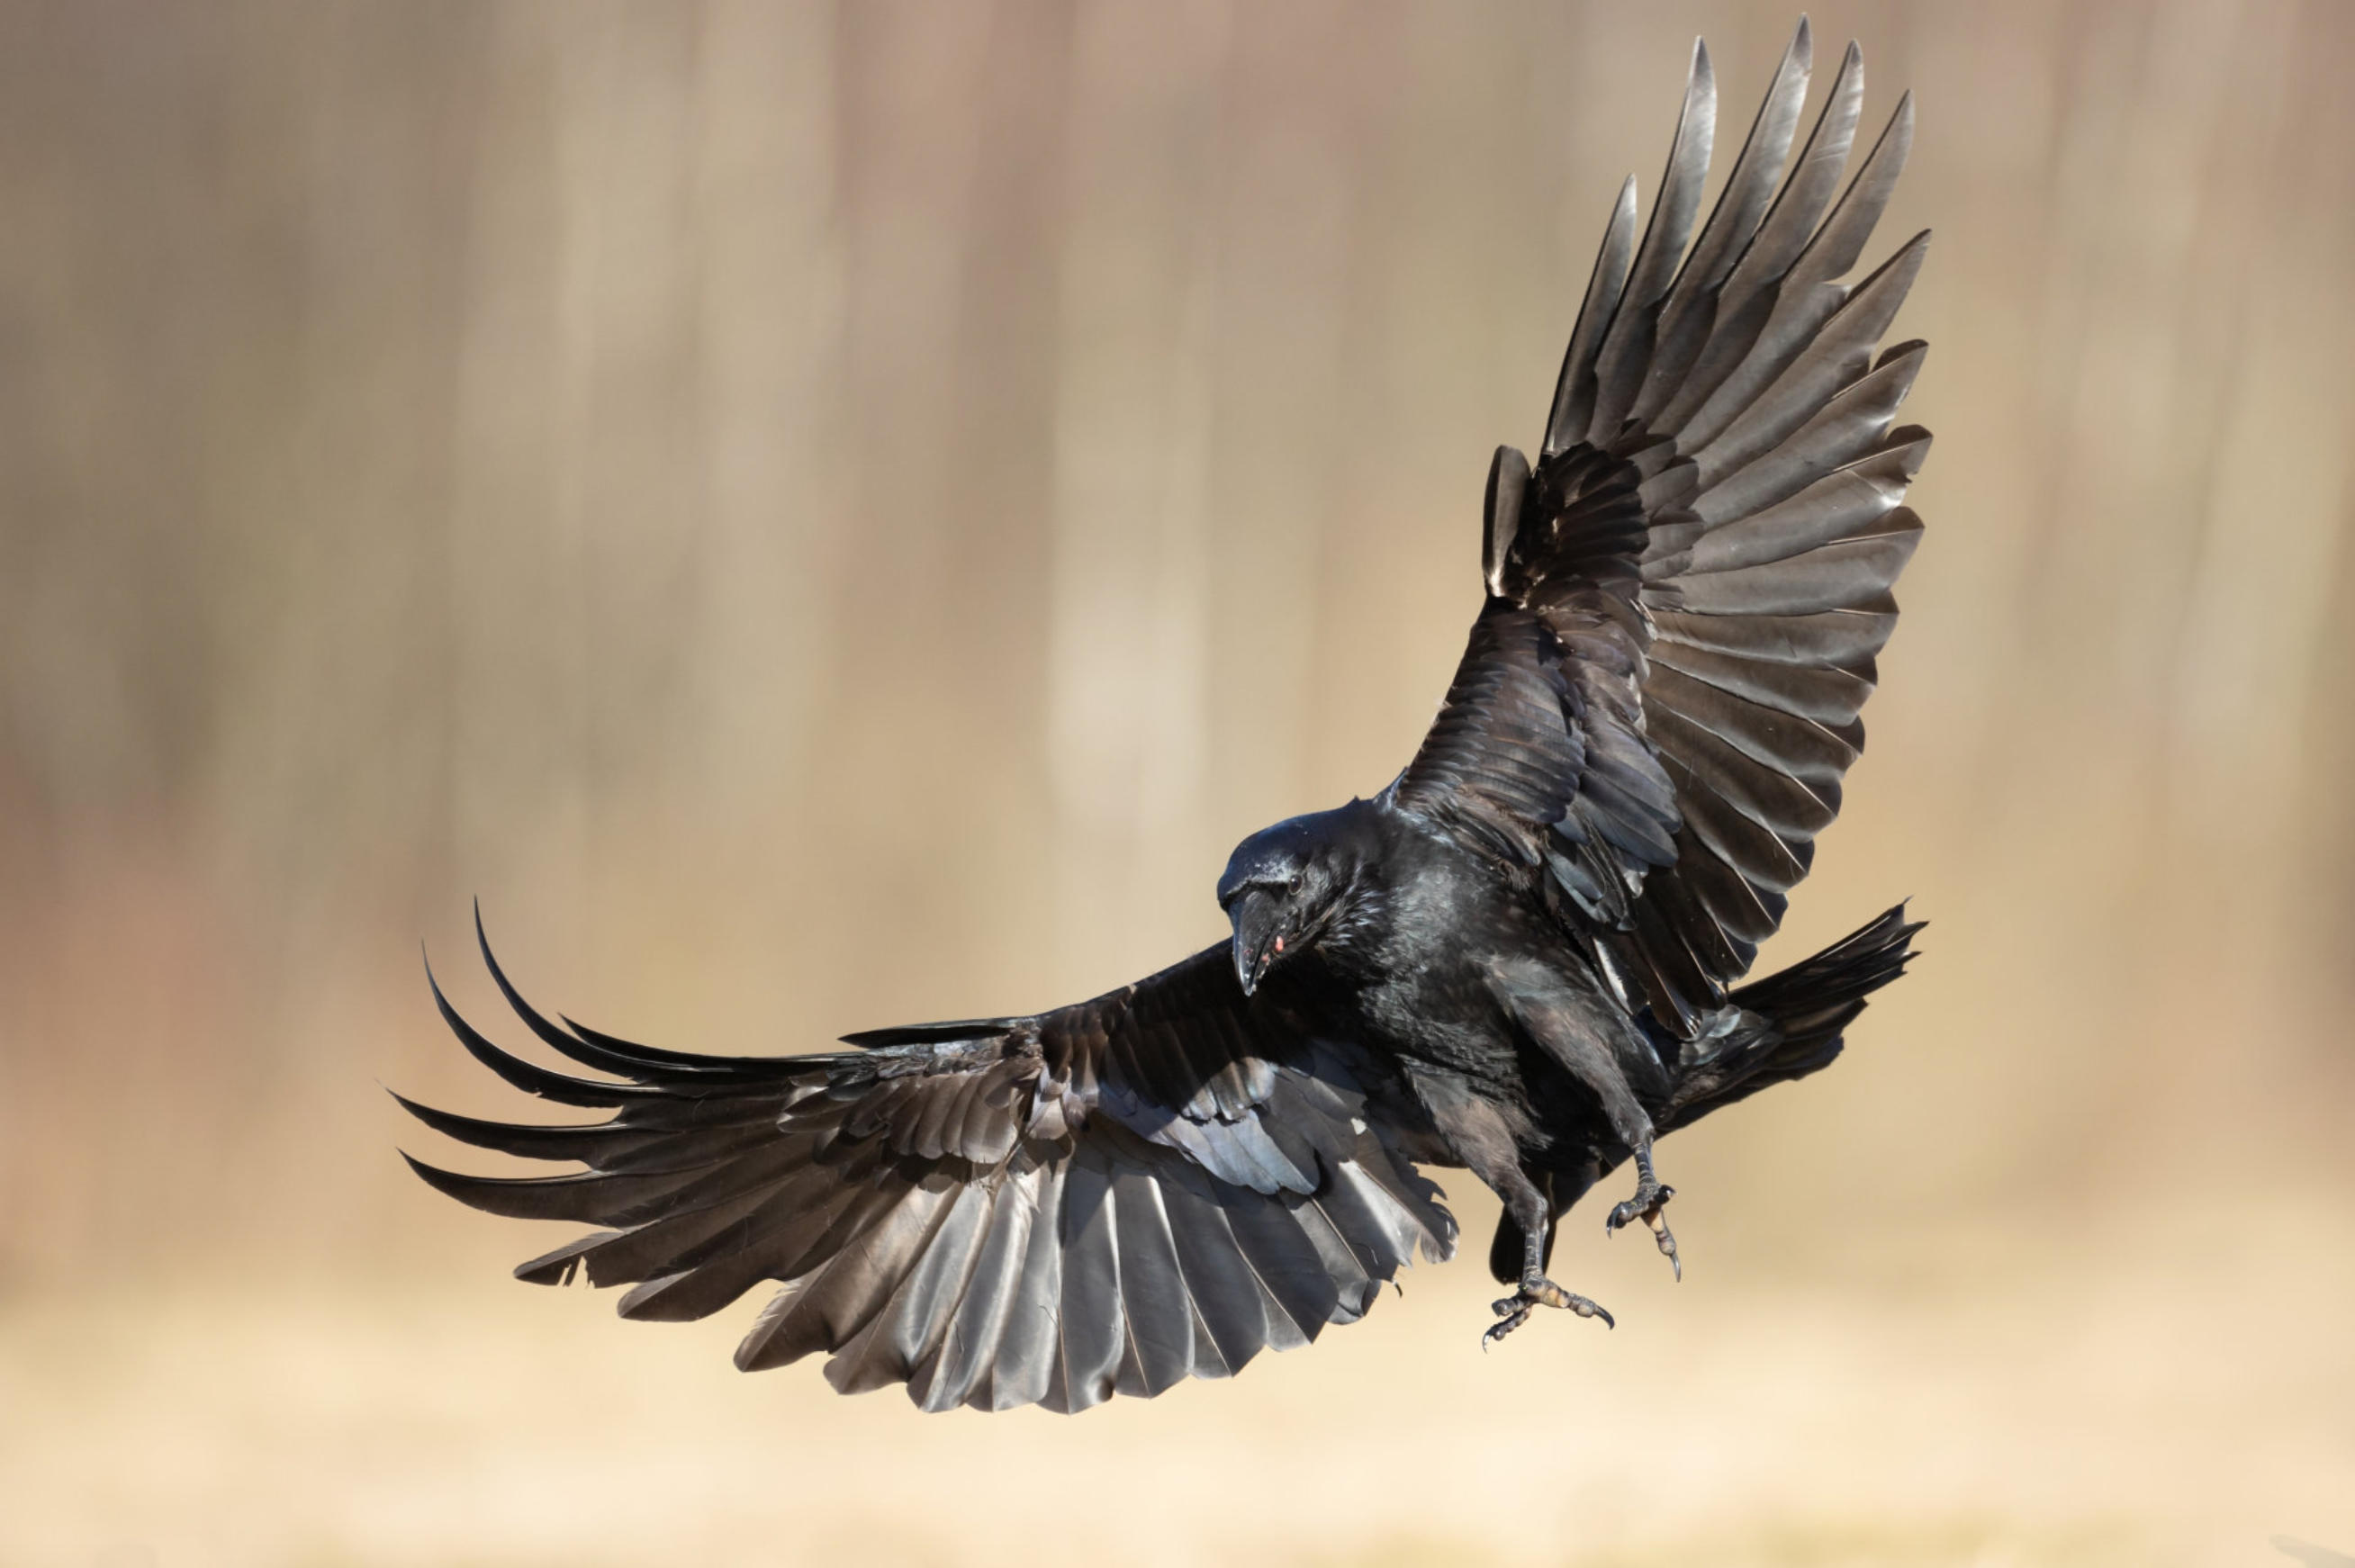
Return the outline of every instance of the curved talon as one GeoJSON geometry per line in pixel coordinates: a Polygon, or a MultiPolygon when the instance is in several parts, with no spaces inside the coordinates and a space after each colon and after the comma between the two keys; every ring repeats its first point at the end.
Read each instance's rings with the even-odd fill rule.
{"type": "Polygon", "coordinates": [[[1654,1232],[1657,1249],[1670,1261],[1676,1281],[1681,1283],[1681,1263],[1677,1244],[1671,1231],[1657,1211],[1646,1217],[1646,1222],[1654,1232]]]}
{"type": "Polygon", "coordinates": [[[1523,1307],[1518,1307],[1500,1321],[1489,1328],[1482,1335],[1482,1346],[1484,1352],[1520,1326],[1529,1317],[1529,1309],[1523,1307]]]}
{"type": "Polygon", "coordinates": [[[1614,1233],[1639,1218],[1651,1223],[1668,1201],[1675,1196],[1675,1189],[1663,1185],[1640,1186],[1634,1196],[1615,1206],[1605,1218],[1606,1233],[1614,1233]]]}

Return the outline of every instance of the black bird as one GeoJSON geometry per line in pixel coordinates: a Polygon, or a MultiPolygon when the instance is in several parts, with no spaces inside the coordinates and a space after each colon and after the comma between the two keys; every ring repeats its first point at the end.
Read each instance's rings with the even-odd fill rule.
{"type": "Polygon", "coordinates": [[[1691,242],[1715,121],[1712,69],[1698,46],[1658,202],[1638,244],[1633,180],[1622,190],[1574,326],[1535,464],[1501,447],[1487,482],[1484,603],[1441,712],[1412,763],[1377,796],[1273,826],[1238,847],[1217,889],[1233,939],[1103,997],[1036,1015],[886,1029],[846,1037],[850,1052],[730,1059],[641,1047],[532,1010],[483,947],[492,977],[533,1034],[603,1079],[560,1074],[503,1052],[433,995],[464,1047],[507,1082],[548,1101],[617,1111],[591,1126],[509,1126],[401,1103],[432,1127],[473,1146],[587,1167],[577,1174],[493,1180],[410,1163],[433,1187],[490,1212],[603,1226],[518,1268],[527,1281],[626,1284],[625,1317],[699,1319],[765,1280],[783,1281],[736,1353],[747,1371],[828,1351],[827,1378],[845,1392],[902,1381],[921,1406],[1079,1408],[1219,1375],[1359,1317],[1412,1253],[1450,1257],[1456,1226],[1417,1165],[1467,1168],[1504,1200],[1490,1266],[1515,1294],[1497,1303],[1492,1342],[1545,1306],[1611,1318],[1546,1276],[1556,1221],[1598,1180],[1632,1160],[1636,1180],[1606,1227],[1644,1221],[1675,1263],[1654,1142],[1732,1101],[1828,1064],[1868,994],[1902,972],[1913,932],[1899,907],[1793,969],[1735,989],[1835,815],[1895,609],[1890,592],[1923,527],[1900,503],[1929,437],[1891,421],[1923,362],[1920,342],[1875,352],[1923,257],[1924,233],[1859,283],[1843,285],[1891,194],[1912,135],[1905,101],[1834,202],[1859,120],[1862,66],[1853,43],[1796,161],[1789,158],[1812,62],[1803,21],[1711,214],[1691,242]]]}

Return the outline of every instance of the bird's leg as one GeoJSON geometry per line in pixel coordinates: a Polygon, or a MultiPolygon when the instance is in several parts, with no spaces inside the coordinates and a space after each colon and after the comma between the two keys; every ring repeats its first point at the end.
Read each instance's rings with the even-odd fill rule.
{"type": "Polygon", "coordinates": [[[1647,1135],[1636,1144],[1634,1157],[1639,1178],[1635,1196],[1614,1207],[1605,1221],[1606,1233],[1613,1233],[1639,1218],[1653,1231],[1657,1249],[1670,1260],[1677,1279],[1681,1280],[1681,1265],[1675,1239],[1661,1212],[1666,1203],[1674,1196],[1674,1189],[1658,1182],[1651,1160],[1651,1139],[1647,1135]]]}
{"type": "Polygon", "coordinates": [[[1598,1317],[1608,1327],[1616,1327],[1610,1313],[1589,1299],[1561,1288],[1544,1275],[1545,1241],[1551,1221],[1549,1203],[1516,1165],[1499,1188],[1526,1241],[1521,1279],[1516,1294],[1492,1304],[1498,1321],[1483,1335],[1483,1349],[1493,1345],[1519,1327],[1538,1306],[1567,1309],[1582,1317],[1598,1317]]]}
{"type": "Polygon", "coordinates": [[[1614,1325],[1610,1315],[1592,1301],[1563,1289],[1544,1275],[1546,1243],[1551,1222],[1550,1202],[1521,1168],[1515,1122],[1509,1111],[1457,1075],[1409,1063],[1409,1082],[1446,1146],[1476,1178],[1499,1195],[1521,1232],[1525,1245],[1521,1276],[1517,1293],[1494,1304],[1498,1321],[1482,1336],[1485,1349],[1525,1323],[1535,1307],[1560,1307],[1614,1325]]]}
{"type": "Polygon", "coordinates": [[[1659,1213],[1674,1190],[1657,1181],[1649,1157],[1655,1127],[1628,1078],[1629,1065],[1646,1060],[1623,1015],[1614,1019],[1595,1011],[1590,997],[1533,980],[1527,970],[1499,969],[1497,992],[1529,1036],[1594,1094],[1617,1139],[1634,1153],[1640,1179],[1635,1198],[1615,1207],[1605,1221],[1607,1234],[1640,1217],[1653,1230],[1659,1251],[1668,1257],[1680,1282],[1681,1265],[1674,1238],[1659,1213]]]}
{"type": "Polygon", "coordinates": [[[1611,1315],[1590,1300],[1565,1290],[1546,1277],[1543,1268],[1552,1219],[1550,1200],[1521,1168],[1517,1130],[1528,1131],[1518,1112],[1488,1096],[1459,1075],[1409,1063],[1406,1072],[1414,1094],[1426,1109],[1445,1145],[1476,1178],[1498,1194],[1522,1234],[1524,1248],[1520,1280],[1515,1295],[1497,1301],[1493,1308],[1499,1320],[1483,1335],[1484,1349],[1518,1328],[1537,1306],[1559,1307],[1613,1325],[1611,1315]]]}

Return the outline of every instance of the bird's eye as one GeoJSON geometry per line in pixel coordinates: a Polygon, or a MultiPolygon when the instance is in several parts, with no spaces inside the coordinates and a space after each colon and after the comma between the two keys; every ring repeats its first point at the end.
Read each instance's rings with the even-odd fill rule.
{"type": "Polygon", "coordinates": [[[1305,874],[1303,870],[1295,869],[1290,876],[1287,886],[1289,891],[1297,892],[1303,884],[1305,874]]]}

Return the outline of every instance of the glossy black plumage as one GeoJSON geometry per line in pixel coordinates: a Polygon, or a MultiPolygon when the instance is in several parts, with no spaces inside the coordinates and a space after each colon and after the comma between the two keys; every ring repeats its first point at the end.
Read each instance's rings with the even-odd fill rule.
{"type": "Polygon", "coordinates": [[[1801,25],[1713,212],[1700,215],[1716,106],[1708,53],[1698,48],[1659,201],[1638,240],[1632,181],[1612,217],[1561,371],[1536,463],[1502,447],[1489,472],[1480,565],[1487,596],[1439,715],[1408,767],[1377,797],[1274,826],[1239,846],[1218,891],[1234,937],[1119,992],[1042,1014],[868,1031],[826,1056],[719,1059],[639,1046],[531,1009],[482,947],[495,982],[530,1034],[599,1078],[554,1072],[506,1053],[433,995],[464,1046],[515,1088],[613,1115],[586,1127],[512,1126],[400,1104],[460,1143],[586,1168],[551,1177],[488,1179],[410,1162],[436,1189],[491,1212],[602,1227],[519,1267],[525,1280],[625,1285],[624,1317],[698,1318],[780,1281],[737,1353],[747,1371],[826,1352],[828,1379],[847,1392],[901,1382],[923,1407],[1084,1406],[1233,1371],[1359,1316],[1407,1262],[1452,1254],[1456,1228],[1418,1165],[1466,1167],[1507,1200],[1491,1265],[1518,1294],[1498,1304],[1500,1335],[1545,1305],[1608,1317],[1543,1277],[1556,1217],[1623,1161],[1638,1166],[1637,1195],[1613,1215],[1663,1226],[1652,1141],[1726,1104],[1828,1063],[1868,994],[1902,971],[1913,927],[1895,910],[1796,968],[1735,989],[1836,813],[1920,520],[1900,504],[1929,438],[1891,421],[1923,359],[1919,343],[1876,350],[1922,261],[1923,235],[1846,286],[1905,156],[1913,119],[1904,101],[1836,203],[1861,101],[1861,62],[1853,46],[1793,164],[1811,59],[1801,25]]]}

